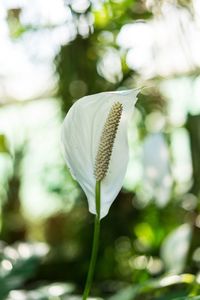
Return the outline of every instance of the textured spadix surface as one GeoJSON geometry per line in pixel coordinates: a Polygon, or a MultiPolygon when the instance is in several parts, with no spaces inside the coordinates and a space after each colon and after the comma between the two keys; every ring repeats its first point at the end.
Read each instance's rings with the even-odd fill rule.
{"type": "Polygon", "coordinates": [[[116,102],[122,103],[122,112],[116,136],[114,142],[108,170],[105,177],[101,180],[101,218],[107,215],[110,207],[120,190],[122,186],[127,167],[129,150],[128,148],[127,131],[128,122],[133,112],[139,90],[138,89],[115,92],[105,92],[84,97],[75,102],[67,114],[63,123],[61,136],[65,161],[70,170],[72,175],[79,183],[83,189],[87,197],[89,206],[89,211],[94,214],[96,214],[95,202],[95,186],[96,182],[95,173],[95,162],[98,151],[104,125],[111,109],[116,102]]]}

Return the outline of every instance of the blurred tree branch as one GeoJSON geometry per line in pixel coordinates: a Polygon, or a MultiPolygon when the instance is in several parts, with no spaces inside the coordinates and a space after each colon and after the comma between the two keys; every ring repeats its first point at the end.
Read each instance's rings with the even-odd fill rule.
{"type": "Polygon", "coordinates": [[[188,117],[186,126],[188,130],[190,138],[191,152],[192,157],[193,175],[193,182],[192,191],[197,197],[200,192],[200,115],[194,115],[194,116],[189,114],[188,117]]]}

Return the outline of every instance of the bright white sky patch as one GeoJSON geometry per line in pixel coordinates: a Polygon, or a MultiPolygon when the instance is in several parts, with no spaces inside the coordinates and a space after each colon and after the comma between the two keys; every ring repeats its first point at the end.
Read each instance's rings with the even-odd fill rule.
{"type": "Polygon", "coordinates": [[[75,28],[72,22],[72,18],[70,10],[65,6],[63,0],[55,1],[38,0],[36,1],[3,1],[0,5],[0,63],[1,67],[0,74],[1,79],[0,98],[0,102],[4,102],[5,98],[19,100],[26,100],[39,97],[51,93],[55,86],[54,67],[53,60],[61,45],[65,44],[74,38],[76,34],[75,28]],[[7,9],[15,7],[23,7],[20,17],[22,24],[27,25],[42,26],[56,26],[50,29],[46,28],[34,31],[30,31],[25,33],[16,41],[10,39],[8,25],[6,21],[7,9]]]}
{"type": "Polygon", "coordinates": [[[23,9],[21,20],[23,24],[42,25],[57,25],[62,23],[67,20],[68,14],[65,4],[64,6],[64,0],[50,0],[52,1],[44,0],[36,0],[32,1],[22,0],[2,0],[2,2],[3,6],[7,9],[22,7],[23,9]]]}
{"type": "Polygon", "coordinates": [[[198,12],[194,15],[197,17],[193,20],[188,10],[183,8],[179,8],[169,3],[165,2],[162,7],[161,15],[155,17],[151,20],[144,23],[135,23],[123,26],[119,34],[117,41],[122,48],[128,49],[127,58],[127,65],[137,71],[145,78],[150,78],[158,75],[163,76],[168,76],[174,74],[179,74],[191,71],[195,68],[200,66],[200,33],[198,25],[199,23],[199,16],[198,12]]]}

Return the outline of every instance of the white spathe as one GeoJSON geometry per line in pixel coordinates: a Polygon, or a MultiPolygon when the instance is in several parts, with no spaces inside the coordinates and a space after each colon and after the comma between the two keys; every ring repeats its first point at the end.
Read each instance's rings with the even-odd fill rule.
{"type": "Polygon", "coordinates": [[[66,116],[62,126],[61,138],[64,156],[66,163],[70,170],[72,175],[79,183],[87,196],[90,212],[96,215],[95,198],[95,190],[96,180],[94,174],[95,159],[99,145],[100,139],[104,125],[112,105],[116,102],[120,102],[123,106],[123,110],[114,144],[114,145],[108,171],[106,176],[101,182],[101,208],[100,217],[102,218],[106,216],[112,203],[121,189],[126,171],[129,157],[129,153],[127,137],[127,130],[128,122],[133,112],[135,104],[137,100],[137,95],[141,89],[132,89],[130,90],[111,92],[105,92],[83,97],[77,101],[75,103],[70,109],[66,116]]]}

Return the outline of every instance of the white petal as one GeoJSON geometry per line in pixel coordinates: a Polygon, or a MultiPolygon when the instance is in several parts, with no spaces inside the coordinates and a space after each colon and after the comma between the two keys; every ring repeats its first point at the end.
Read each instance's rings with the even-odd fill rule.
{"type": "Polygon", "coordinates": [[[96,182],[94,174],[94,168],[96,155],[98,148],[100,139],[105,122],[112,105],[116,102],[122,103],[123,107],[122,115],[116,137],[109,167],[108,173],[101,183],[101,219],[107,214],[112,203],[121,189],[127,166],[128,160],[127,123],[133,111],[139,89],[134,90],[130,90],[115,92],[106,92],[84,97],[78,100],[70,109],[64,121],[62,129],[62,140],[64,156],[67,164],[73,176],[79,183],[83,189],[87,197],[89,205],[89,212],[96,214],[95,201],[95,186],[96,182]]]}

